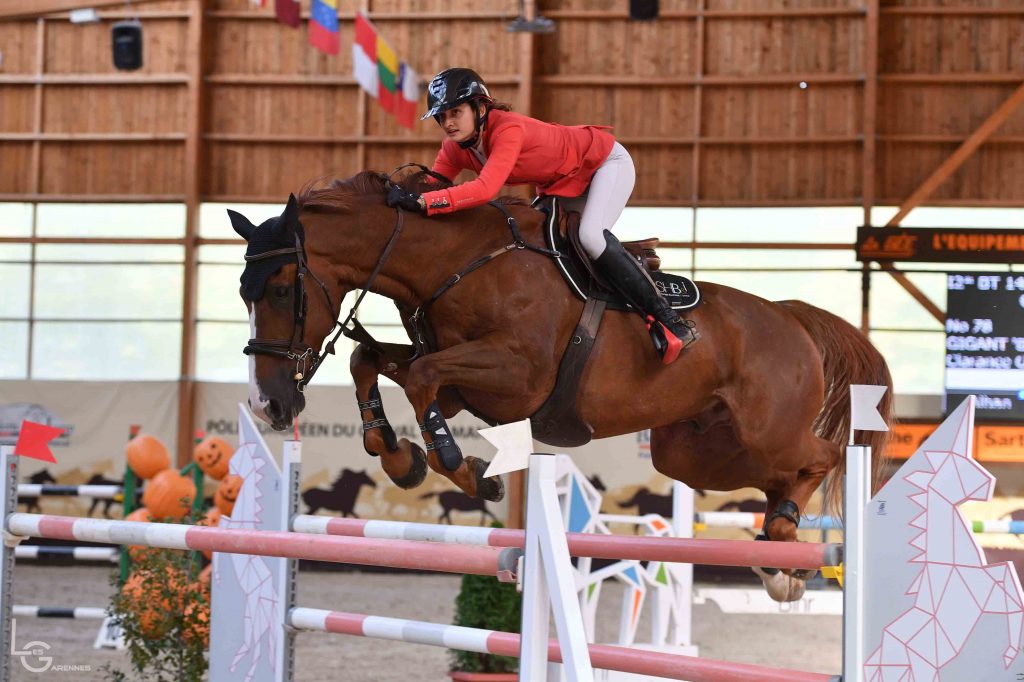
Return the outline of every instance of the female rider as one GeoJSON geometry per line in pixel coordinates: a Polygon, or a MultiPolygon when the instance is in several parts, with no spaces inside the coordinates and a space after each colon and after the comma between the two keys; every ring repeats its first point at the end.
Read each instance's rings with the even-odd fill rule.
{"type": "Polygon", "coordinates": [[[472,181],[419,195],[393,186],[387,198],[389,206],[435,215],[479,206],[493,200],[504,184],[535,184],[540,195],[552,195],[568,199],[562,205],[581,210],[580,238],[584,248],[595,263],[600,273],[657,328],[652,337],[665,365],[673,362],[684,348],[696,339],[692,322],[681,319],[654,286],[652,280],[610,231],[625,207],[635,183],[635,169],[628,151],[600,126],[560,126],[511,112],[508,106],[494,101],[480,75],[468,68],[448,68],[433,78],[428,87],[428,112],[421,118],[434,117],[446,134],[432,170],[450,179],[466,168],[480,174],[472,181]]]}

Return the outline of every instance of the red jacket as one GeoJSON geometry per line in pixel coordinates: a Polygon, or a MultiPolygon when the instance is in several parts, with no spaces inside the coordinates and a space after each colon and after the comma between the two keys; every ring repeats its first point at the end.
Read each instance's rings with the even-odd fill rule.
{"type": "Polygon", "coordinates": [[[487,158],[486,164],[481,165],[474,153],[449,139],[444,140],[432,170],[452,179],[464,168],[478,172],[479,178],[449,188],[423,193],[429,215],[441,214],[482,205],[493,199],[505,184],[537,184],[539,194],[572,197],[580,196],[587,188],[594,173],[607,158],[615,141],[613,136],[600,126],[565,126],[544,122],[513,112],[491,110],[482,134],[482,148],[487,158]]]}

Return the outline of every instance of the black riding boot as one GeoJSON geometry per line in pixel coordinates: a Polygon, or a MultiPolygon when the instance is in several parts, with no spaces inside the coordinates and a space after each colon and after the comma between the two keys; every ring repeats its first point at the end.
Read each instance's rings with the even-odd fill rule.
{"type": "Polygon", "coordinates": [[[606,229],[604,233],[607,246],[595,263],[602,276],[632,305],[642,311],[647,320],[647,325],[656,349],[661,356],[664,364],[669,364],[677,358],[683,349],[696,340],[697,336],[692,322],[682,319],[657,290],[651,278],[634,257],[628,253],[616,237],[606,229]]]}

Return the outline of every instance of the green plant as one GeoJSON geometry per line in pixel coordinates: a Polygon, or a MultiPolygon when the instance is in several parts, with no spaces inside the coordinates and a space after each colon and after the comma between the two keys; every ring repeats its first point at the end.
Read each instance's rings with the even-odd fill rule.
{"type": "Polygon", "coordinates": [[[108,679],[120,682],[131,679],[159,682],[199,681],[204,678],[208,665],[205,655],[208,643],[210,590],[199,578],[201,556],[195,552],[151,549],[133,563],[129,580],[122,585],[118,577],[111,578],[116,591],[111,601],[111,612],[122,631],[131,666],[127,672],[108,665],[104,668],[108,679]]]}
{"type": "MultiPolygon", "coordinates": [[[[520,633],[521,621],[521,597],[514,584],[499,582],[494,576],[468,575],[462,577],[460,591],[455,600],[453,625],[516,633],[520,633]]],[[[518,658],[451,649],[449,653],[450,668],[454,671],[481,673],[512,673],[518,671],[518,658]]],[[[502,527],[501,523],[492,523],[492,527],[502,527]]]]}

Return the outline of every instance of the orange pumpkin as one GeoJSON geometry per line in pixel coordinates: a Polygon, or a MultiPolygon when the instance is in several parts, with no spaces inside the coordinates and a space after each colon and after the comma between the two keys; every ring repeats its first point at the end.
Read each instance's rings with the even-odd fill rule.
{"type": "Polygon", "coordinates": [[[203,472],[215,480],[221,480],[228,472],[228,462],[233,453],[233,448],[224,440],[215,436],[204,438],[194,449],[193,458],[203,472]]]}
{"type": "Polygon", "coordinates": [[[241,476],[229,474],[222,479],[214,497],[214,501],[217,508],[225,515],[230,516],[239,493],[243,480],[241,476]]]}
{"type": "MultiPolygon", "coordinates": [[[[153,522],[153,517],[150,511],[146,507],[142,507],[130,513],[124,520],[135,522],[153,522]]],[[[158,551],[153,548],[142,546],[131,545],[126,547],[130,558],[134,562],[142,561],[148,552],[158,551]]]]}
{"type": "Polygon", "coordinates": [[[135,474],[142,479],[149,479],[159,472],[170,467],[171,460],[167,448],[155,437],[147,435],[140,435],[130,440],[126,448],[126,456],[128,465],[135,474]]]}
{"type": "Polygon", "coordinates": [[[196,495],[196,487],[191,478],[183,476],[173,469],[167,469],[154,476],[152,480],[148,482],[143,492],[142,501],[156,519],[179,519],[188,515],[196,495]]]}
{"type": "MultiPolygon", "coordinates": [[[[216,507],[212,507],[207,510],[204,516],[197,521],[196,525],[214,527],[218,527],[222,512],[216,507]]],[[[208,550],[202,550],[202,552],[208,560],[212,560],[212,551],[208,550]]]]}

